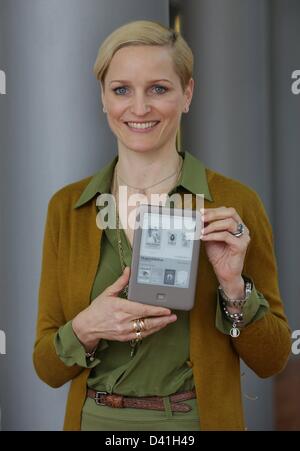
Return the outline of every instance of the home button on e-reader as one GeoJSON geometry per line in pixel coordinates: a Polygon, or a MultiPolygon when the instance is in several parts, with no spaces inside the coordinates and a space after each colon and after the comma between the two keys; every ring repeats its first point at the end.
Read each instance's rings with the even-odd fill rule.
{"type": "Polygon", "coordinates": [[[158,301],[166,301],[166,294],[164,293],[157,293],[156,298],[158,301]]]}

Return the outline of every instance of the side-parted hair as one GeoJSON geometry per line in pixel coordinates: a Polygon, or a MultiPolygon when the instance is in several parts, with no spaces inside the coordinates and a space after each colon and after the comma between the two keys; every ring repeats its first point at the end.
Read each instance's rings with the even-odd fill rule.
{"type": "Polygon", "coordinates": [[[151,21],[139,20],[123,25],[111,33],[104,41],[100,47],[98,53],[93,69],[94,75],[101,83],[104,89],[105,77],[114,54],[121,48],[131,46],[140,46],[144,45],[151,46],[160,46],[170,48],[175,71],[180,79],[182,89],[184,90],[193,74],[193,68],[194,60],[193,53],[181,34],[156,22],[151,21]]]}

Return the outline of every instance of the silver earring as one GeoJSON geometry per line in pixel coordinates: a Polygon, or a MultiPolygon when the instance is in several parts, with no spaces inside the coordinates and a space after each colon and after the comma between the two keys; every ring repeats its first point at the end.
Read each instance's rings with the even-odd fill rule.
{"type": "Polygon", "coordinates": [[[189,112],[189,105],[186,105],[184,109],[184,112],[187,113],[189,112]]]}
{"type": "Polygon", "coordinates": [[[104,106],[103,107],[103,112],[106,113],[107,113],[107,112],[104,106]]]}

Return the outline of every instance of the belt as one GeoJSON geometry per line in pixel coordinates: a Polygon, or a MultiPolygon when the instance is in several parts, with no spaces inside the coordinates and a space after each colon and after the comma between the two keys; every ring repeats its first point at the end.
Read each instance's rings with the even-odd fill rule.
{"type": "MultiPolygon", "coordinates": [[[[117,394],[110,394],[106,392],[91,390],[93,389],[87,389],[87,397],[94,399],[97,405],[102,405],[114,408],[132,408],[156,410],[164,411],[165,409],[163,397],[154,396],[152,397],[130,397],[117,394]]],[[[196,398],[196,394],[195,389],[192,390],[174,394],[169,396],[171,410],[175,412],[189,412],[192,408],[188,405],[180,402],[183,401],[196,398]]]]}

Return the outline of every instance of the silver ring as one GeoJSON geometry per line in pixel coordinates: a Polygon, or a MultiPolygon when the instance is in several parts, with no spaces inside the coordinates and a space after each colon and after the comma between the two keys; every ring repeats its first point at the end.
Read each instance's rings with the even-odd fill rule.
{"type": "Polygon", "coordinates": [[[237,237],[241,237],[245,232],[245,227],[243,223],[239,223],[237,227],[237,228],[236,232],[230,232],[233,236],[237,237]]]}

